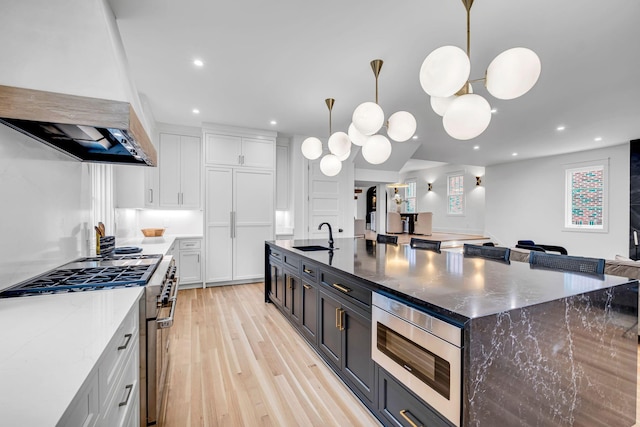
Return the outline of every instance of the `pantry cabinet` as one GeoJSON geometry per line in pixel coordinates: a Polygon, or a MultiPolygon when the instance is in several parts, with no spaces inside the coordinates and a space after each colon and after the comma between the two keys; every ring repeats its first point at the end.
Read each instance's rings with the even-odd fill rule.
{"type": "Polygon", "coordinates": [[[201,193],[200,188],[200,178],[201,149],[200,138],[190,136],[162,133],[160,137],[159,172],[159,206],[165,208],[199,209],[201,205],[200,200],[201,193]]]}
{"type": "Polygon", "coordinates": [[[206,246],[206,282],[211,283],[235,281],[246,281],[264,278],[264,265],[263,248],[264,242],[274,238],[274,171],[237,168],[207,167],[205,174],[206,204],[205,208],[206,246]]]}
{"type": "Polygon", "coordinates": [[[264,280],[264,242],[275,239],[275,132],[263,131],[215,125],[208,125],[203,129],[205,174],[204,206],[205,226],[205,284],[245,283],[257,280],[264,280]]]}
{"type": "Polygon", "coordinates": [[[275,165],[275,141],[270,138],[247,137],[212,133],[205,133],[205,163],[213,165],[223,165],[239,167],[270,169],[274,169],[275,165]]]}

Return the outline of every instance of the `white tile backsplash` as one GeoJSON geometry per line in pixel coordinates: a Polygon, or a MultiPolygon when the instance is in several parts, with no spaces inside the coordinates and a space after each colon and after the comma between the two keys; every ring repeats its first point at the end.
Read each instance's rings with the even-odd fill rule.
{"type": "Polygon", "coordinates": [[[88,166],[8,127],[0,124],[0,227],[0,290],[66,262],[87,254],[86,240],[91,202],[91,193],[88,166]]]}
{"type": "Polygon", "coordinates": [[[141,228],[166,228],[165,233],[169,235],[203,235],[203,212],[199,210],[169,210],[147,209],[128,209],[116,208],[116,238],[121,237],[121,238],[142,237],[141,228]]]}

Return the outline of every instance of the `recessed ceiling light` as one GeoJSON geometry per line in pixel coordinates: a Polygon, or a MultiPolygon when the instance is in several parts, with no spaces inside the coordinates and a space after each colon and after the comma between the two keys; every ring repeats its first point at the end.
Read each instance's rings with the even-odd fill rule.
{"type": "Polygon", "coordinates": [[[199,59],[195,59],[193,62],[194,65],[198,67],[203,67],[204,63],[203,61],[199,59]]]}
{"type": "Polygon", "coordinates": [[[475,150],[479,150],[480,147],[477,145],[472,148],[475,150]]]}
{"type": "Polygon", "coordinates": [[[602,137],[597,137],[593,139],[597,142],[602,141],[602,137]]]}
{"type": "Polygon", "coordinates": [[[195,108],[191,111],[195,114],[199,114],[200,112],[200,110],[196,108],[195,108]]]}
{"type": "Polygon", "coordinates": [[[272,125],[276,125],[277,123],[277,121],[273,120],[271,120],[270,123],[272,125]]]}
{"type": "Polygon", "coordinates": [[[418,135],[414,135],[412,138],[413,140],[417,140],[418,139],[418,135]]]}
{"type": "Polygon", "coordinates": [[[492,108],[490,111],[492,112],[490,113],[496,113],[497,111],[497,109],[496,108],[492,108]]]}
{"type": "Polygon", "coordinates": [[[563,125],[561,125],[556,128],[557,131],[561,131],[565,130],[565,126],[563,125]]]}
{"type": "Polygon", "coordinates": [[[513,152],[512,155],[513,156],[518,156],[518,153],[517,152],[513,152]]]}

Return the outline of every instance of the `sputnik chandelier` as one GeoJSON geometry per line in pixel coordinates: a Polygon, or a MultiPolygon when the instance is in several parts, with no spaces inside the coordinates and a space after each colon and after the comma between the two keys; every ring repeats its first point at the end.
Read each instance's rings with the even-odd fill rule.
{"type": "MultiPolygon", "coordinates": [[[[338,132],[332,133],[332,109],[335,102],[334,98],[326,98],[325,102],[329,110],[329,138],[328,143],[329,153],[325,154],[320,162],[320,169],[325,176],[336,176],[341,170],[342,166],[341,162],[349,158],[351,151],[351,142],[348,135],[343,132],[338,132]]],[[[320,157],[323,153],[322,141],[315,137],[309,137],[304,140],[301,147],[302,152],[305,157],[310,160],[314,160],[320,157]]]]}
{"type": "Polygon", "coordinates": [[[470,72],[470,11],[474,0],[461,0],[467,12],[467,48],[466,52],[456,46],[443,46],[430,53],[423,62],[420,72],[420,83],[425,92],[431,96],[431,105],[434,111],[443,118],[443,127],[451,137],[461,140],[467,140],[477,137],[488,127],[491,119],[491,108],[486,99],[472,91],[471,83],[484,80],[487,91],[496,98],[504,100],[514,99],[528,92],[537,82],[541,69],[541,63],[536,53],[529,49],[520,47],[508,49],[500,54],[490,63],[483,78],[469,80],[470,72]]]}
{"type": "Polygon", "coordinates": [[[384,162],[390,157],[392,149],[390,141],[384,136],[376,133],[386,124],[388,138],[401,143],[411,138],[415,133],[417,124],[413,115],[405,111],[400,111],[391,115],[386,123],[383,110],[378,104],[378,79],[383,62],[380,58],[370,62],[375,77],[376,87],[375,102],[365,102],[359,105],[354,111],[351,124],[348,130],[349,139],[356,145],[362,146],[362,154],[365,160],[372,164],[380,164],[384,162]]]}

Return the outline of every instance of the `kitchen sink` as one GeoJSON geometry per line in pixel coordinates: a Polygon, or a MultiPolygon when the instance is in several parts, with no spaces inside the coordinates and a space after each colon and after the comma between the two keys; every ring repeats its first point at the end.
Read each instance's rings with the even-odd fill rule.
{"type": "Polygon", "coordinates": [[[317,251],[330,250],[334,250],[338,248],[335,248],[331,249],[327,247],[318,245],[309,245],[305,246],[293,246],[294,249],[297,249],[301,251],[317,251]]]}

